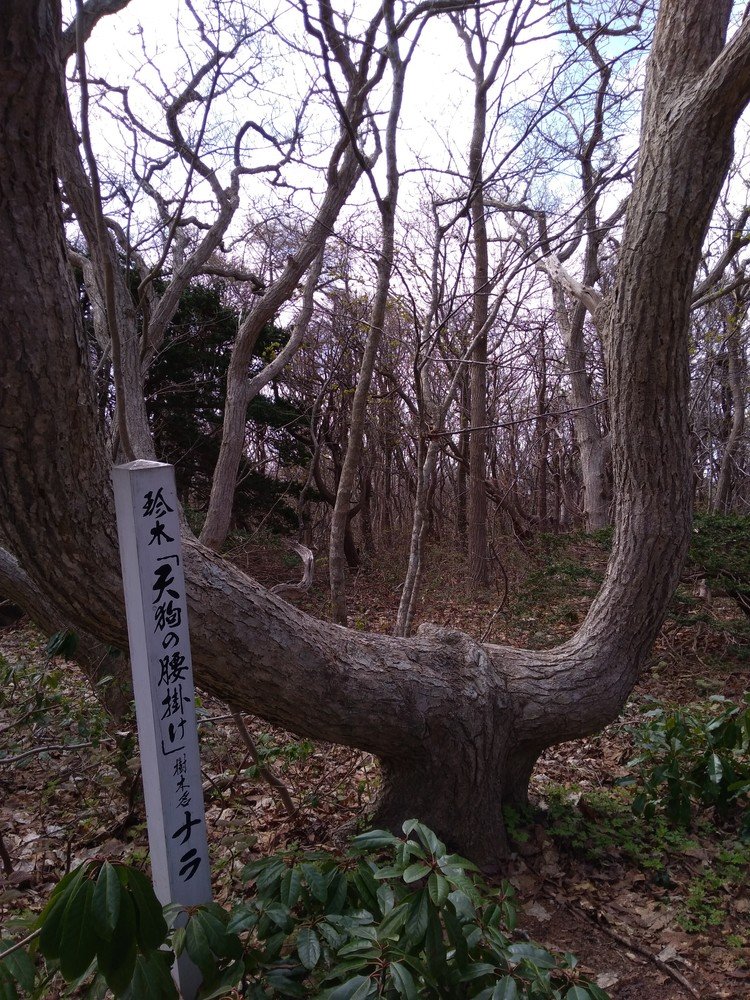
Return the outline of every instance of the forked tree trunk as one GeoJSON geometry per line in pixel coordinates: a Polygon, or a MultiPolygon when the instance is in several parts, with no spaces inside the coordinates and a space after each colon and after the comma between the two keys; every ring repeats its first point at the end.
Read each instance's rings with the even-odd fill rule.
{"type": "MultiPolygon", "coordinates": [[[[688,446],[688,322],[690,295],[704,233],[732,154],[732,129],[750,94],[750,21],[746,21],[723,52],[730,0],[664,0],[648,70],[639,170],[629,206],[607,339],[617,526],[606,580],[578,634],[558,648],[541,652],[478,644],[462,633],[427,627],[409,640],[359,633],[313,619],[276,597],[190,537],[185,539],[185,562],[198,682],[209,692],[300,734],[359,747],[379,755],[385,772],[379,819],[393,824],[415,813],[456,846],[486,865],[496,863],[505,845],[501,803],[524,797],[534,762],[542,748],[598,730],[618,714],[650,649],[680,572],[689,534],[691,482],[688,446]]],[[[4,68],[0,81],[0,295],[4,331],[0,343],[3,445],[0,451],[0,514],[7,540],[29,576],[71,625],[124,648],[126,635],[107,456],[78,309],[66,258],[54,163],[55,120],[62,107],[59,1],[7,0],[0,28],[4,68]]]]}

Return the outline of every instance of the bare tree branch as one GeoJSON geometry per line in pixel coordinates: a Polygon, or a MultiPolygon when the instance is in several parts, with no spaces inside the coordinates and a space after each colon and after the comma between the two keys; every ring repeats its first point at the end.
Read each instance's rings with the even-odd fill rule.
{"type": "Polygon", "coordinates": [[[85,44],[96,25],[104,17],[119,12],[129,4],[131,0],[87,0],[78,10],[76,15],[67,27],[62,31],[61,50],[65,62],[75,54],[77,45],[77,38],[79,34],[85,44]]]}

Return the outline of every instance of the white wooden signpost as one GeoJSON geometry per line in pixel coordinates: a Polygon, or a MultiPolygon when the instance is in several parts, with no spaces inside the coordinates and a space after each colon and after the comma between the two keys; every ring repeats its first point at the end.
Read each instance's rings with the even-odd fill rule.
{"type": "MultiPolygon", "coordinates": [[[[153,882],[159,902],[191,906],[211,901],[211,885],[197,733],[185,587],[174,471],[172,465],[140,460],[113,468],[113,478],[133,680],[153,882]]],[[[178,987],[186,1000],[195,999],[201,982],[199,971],[184,952],[173,970],[178,987]]]]}

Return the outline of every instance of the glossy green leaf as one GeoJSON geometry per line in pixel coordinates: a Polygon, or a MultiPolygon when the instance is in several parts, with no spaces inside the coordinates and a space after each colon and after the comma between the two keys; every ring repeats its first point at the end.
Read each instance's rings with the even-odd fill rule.
{"type": "Polygon", "coordinates": [[[320,902],[325,904],[328,894],[328,882],[324,875],[316,868],[310,864],[302,864],[301,867],[303,873],[314,898],[320,902]]]}
{"type": "Polygon", "coordinates": [[[136,924],[135,908],[129,893],[124,892],[121,897],[118,924],[110,942],[99,938],[96,951],[98,966],[110,988],[116,996],[125,991],[132,979],[137,953],[136,924]]]}
{"type": "Polygon", "coordinates": [[[344,960],[336,963],[325,978],[324,982],[335,982],[343,977],[351,977],[351,973],[356,972],[360,972],[371,965],[371,960],[365,956],[359,955],[344,960]]]}
{"type": "MultiPolygon", "coordinates": [[[[25,948],[20,948],[7,956],[0,964],[0,968],[4,966],[12,978],[29,993],[33,988],[36,974],[35,965],[25,948]]],[[[12,942],[3,940],[0,943],[0,953],[11,946],[12,942]]]]}
{"type": "Polygon", "coordinates": [[[375,989],[369,976],[355,976],[355,977],[337,987],[328,994],[327,1000],[362,1000],[371,995],[371,988],[375,989]]]}
{"type": "Polygon", "coordinates": [[[302,963],[308,970],[314,969],[321,957],[321,947],[319,939],[314,930],[310,927],[302,927],[299,931],[297,939],[297,952],[302,963]]]}
{"type": "Polygon", "coordinates": [[[73,655],[78,645],[78,638],[76,633],[70,628],[54,633],[49,639],[45,648],[45,654],[50,657],[59,656],[69,660],[73,655]]]}
{"type": "Polygon", "coordinates": [[[48,902],[37,919],[36,926],[42,928],[39,940],[39,949],[44,956],[49,959],[59,958],[60,952],[64,913],[72,895],[76,892],[87,872],[88,865],[84,864],[66,875],[58,884],[53,891],[48,902]]]}
{"type": "Polygon", "coordinates": [[[440,865],[443,874],[448,880],[452,887],[459,890],[475,903],[479,902],[480,896],[471,878],[461,869],[453,865],[440,865]]]}
{"type": "Polygon", "coordinates": [[[509,955],[516,961],[523,959],[529,960],[540,969],[547,969],[552,968],[556,965],[556,961],[548,951],[530,942],[521,941],[511,944],[508,948],[509,955]]]}
{"type": "Polygon", "coordinates": [[[400,878],[406,868],[399,865],[395,865],[376,869],[373,873],[373,878],[380,880],[396,878],[400,878]]]}
{"type": "Polygon", "coordinates": [[[405,926],[405,930],[410,939],[417,945],[421,944],[427,929],[429,905],[429,896],[427,890],[423,888],[417,895],[411,904],[408,917],[405,926]]]}
{"type": "Polygon", "coordinates": [[[265,902],[263,905],[263,912],[275,926],[287,932],[290,931],[293,925],[290,914],[289,909],[281,903],[271,902],[265,902]]]}
{"type": "Polygon", "coordinates": [[[411,973],[405,965],[397,962],[390,964],[389,969],[393,984],[400,996],[408,1000],[417,1000],[418,996],[417,988],[411,973]]]}
{"type": "Polygon", "coordinates": [[[185,912],[185,908],[183,904],[175,903],[171,903],[162,907],[162,912],[167,923],[169,930],[178,925],[184,918],[185,912]]]}
{"type": "Polygon", "coordinates": [[[470,898],[460,890],[453,890],[449,895],[449,900],[453,906],[459,918],[465,921],[476,919],[476,907],[470,898]]]}
{"type": "MultiPolygon", "coordinates": [[[[239,958],[241,951],[241,946],[236,934],[228,933],[226,923],[206,906],[202,906],[194,915],[192,919],[197,919],[200,923],[212,952],[216,957],[239,958]]],[[[208,904],[214,908],[216,904],[208,904]]],[[[219,912],[224,916],[223,912],[219,908],[219,912]]]]}
{"type": "Polygon", "coordinates": [[[422,842],[429,850],[434,857],[439,857],[446,854],[446,845],[438,838],[434,832],[420,822],[416,828],[416,831],[422,842]]]}
{"type": "Polygon", "coordinates": [[[45,958],[53,960],[59,956],[62,927],[62,919],[68,899],[67,895],[61,895],[48,903],[38,921],[41,925],[41,933],[39,939],[39,950],[45,958]]]}
{"type": "Polygon", "coordinates": [[[400,904],[389,912],[380,923],[377,929],[377,935],[379,940],[393,939],[397,938],[410,913],[410,902],[405,902],[400,904]]]}
{"type": "Polygon", "coordinates": [[[406,868],[402,876],[404,881],[408,884],[412,883],[428,875],[431,870],[429,866],[420,862],[411,865],[406,868]]]}
{"type": "Polygon", "coordinates": [[[280,881],[279,898],[284,905],[291,909],[295,906],[300,897],[302,878],[299,870],[296,866],[288,869],[280,881]]]}
{"type": "Polygon", "coordinates": [[[334,872],[329,884],[328,895],[325,906],[327,912],[341,912],[345,905],[348,892],[348,881],[346,875],[342,872],[334,872]]]}
{"type": "Polygon", "coordinates": [[[238,933],[256,926],[258,921],[258,914],[255,909],[245,905],[240,905],[233,910],[227,925],[227,931],[230,933],[238,933]]]}
{"type": "Polygon", "coordinates": [[[379,888],[379,885],[373,873],[365,862],[361,862],[352,876],[352,882],[363,903],[374,912],[378,908],[379,902],[377,893],[379,888]]]}
{"type": "Polygon", "coordinates": [[[492,964],[484,962],[474,962],[467,965],[466,969],[461,973],[460,982],[468,982],[485,976],[494,974],[495,968],[492,964]]]}
{"type": "Polygon", "coordinates": [[[331,949],[336,950],[342,946],[347,939],[341,932],[331,925],[327,920],[316,925],[318,933],[325,941],[331,949]]]}
{"type": "Polygon", "coordinates": [[[588,990],[578,984],[574,984],[565,994],[564,1000],[591,1000],[591,995],[588,990]]]}
{"type": "Polygon", "coordinates": [[[157,951],[152,951],[145,955],[138,955],[134,967],[132,978],[128,987],[120,996],[120,1000],[177,1000],[178,993],[171,976],[168,955],[157,951]]]}
{"type": "Polygon", "coordinates": [[[436,907],[441,908],[447,900],[450,890],[449,884],[445,877],[437,872],[432,871],[428,879],[428,889],[431,900],[436,907]]]}
{"type": "MultiPolygon", "coordinates": [[[[200,1000],[212,1000],[215,998],[225,996],[239,984],[242,979],[244,971],[244,963],[238,960],[223,970],[217,980],[212,984],[210,989],[203,988],[200,992],[200,1000]]],[[[288,993],[281,995],[291,995],[304,996],[304,993],[288,993]]]]}
{"type": "Polygon", "coordinates": [[[455,950],[454,955],[454,961],[459,969],[463,970],[468,962],[468,949],[466,939],[460,922],[453,905],[453,899],[443,909],[441,913],[448,935],[449,939],[455,950]]]}
{"type": "Polygon", "coordinates": [[[168,932],[168,927],[160,904],[154,892],[152,884],[140,871],[130,868],[127,874],[127,886],[134,902],[136,914],[136,934],[139,947],[144,951],[156,949],[164,942],[168,932]]]}
{"type": "Polygon", "coordinates": [[[509,976],[504,976],[496,985],[491,995],[492,1000],[516,1000],[519,996],[517,985],[513,978],[509,976]]]}
{"type": "Polygon", "coordinates": [[[70,981],[81,975],[88,967],[94,956],[98,939],[91,911],[94,886],[90,880],[84,879],[79,883],[71,895],[64,912],[60,945],[60,970],[65,980],[70,981]]]}
{"type": "Polygon", "coordinates": [[[647,796],[643,793],[638,793],[632,801],[631,807],[633,812],[637,817],[644,813],[647,802],[647,796]]]}
{"type": "MultiPolygon", "coordinates": [[[[261,896],[271,895],[276,889],[287,868],[286,864],[283,860],[277,859],[271,859],[268,863],[264,863],[262,868],[258,871],[255,877],[257,893],[261,896]]],[[[247,866],[250,868],[254,866],[247,866]]]]}
{"type": "Polygon", "coordinates": [[[92,901],[92,916],[96,922],[98,935],[106,940],[110,940],[115,930],[119,918],[122,884],[113,865],[105,861],[102,865],[95,886],[92,901]]]}
{"type": "Polygon", "coordinates": [[[15,982],[9,971],[5,968],[3,963],[0,961],[0,1000],[18,1000],[18,995],[15,982]]]}
{"type": "MultiPolygon", "coordinates": [[[[287,998],[306,997],[309,995],[303,984],[299,982],[293,977],[291,973],[284,969],[273,969],[268,972],[266,978],[268,987],[273,991],[269,994],[274,998],[281,997],[287,998]]],[[[262,993],[252,995],[255,997],[264,998],[270,995],[264,990],[262,993]]]]}
{"type": "Polygon", "coordinates": [[[185,946],[187,953],[203,974],[206,979],[212,979],[216,971],[216,964],[210,946],[207,934],[199,913],[195,913],[189,920],[186,926],[185,946]]]}
{"type": "Polygon", "coordinates": [[[399,843],[399,839],[387,830],[374,829],[357,836],[351,842],[354,848],[369,852],[384,848],[393,846],[399,843]]]}
{"type": "Polygon", "coordinates": [[[360,939],[351,941],[338,950],[338,955],[340,958],[355,957],[362,959],[363,962],[368,962],[379,957],[380,953],[380,949],[374,946],[373,943],[365,939],[360,939]]]}
{"type": "Polygon", "coordinates": [[[172,933],[171,940],[172,948],[176,956],[180,956],[183,952],[185,947],[186,933],[186,928],[184,926],[176,928],[172,933]]]}
{"type": "Polygon", "coordinates": [[[381,883],[377,888],[376,897],[381,913],[385,916],[395,907],[395,895],[391,886],[386,883],[381,883]]]}
{"type": "Polygon", "coordinates": [[[432,906],[428,906],[428,917],[427,928],[424,941],[424,947],[428,969],[437,982],[445,982],[448,977],[447,955],[442,926],[438,913],[432,906]]]}
{"type": "Polygon", "coordinates": [[[724,768],[721,760],[717,754],[712,753],[709,758],[707,764],[707,774],[709,779],[713,784],[718,785],[721,781],[724,772],[724,768]]]}

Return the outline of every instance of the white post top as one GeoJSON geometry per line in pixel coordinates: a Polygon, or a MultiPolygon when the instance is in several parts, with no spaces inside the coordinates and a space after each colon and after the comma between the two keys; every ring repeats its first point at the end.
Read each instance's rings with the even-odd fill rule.
{"type": "Polygon", "coordinates": [[[142,459],[138,459],[131,462],[122,464],[114,467],[112,476],[120,470],[124,470],[128,472],[133,471],[149,469],[166,469],[173,468],[168,463],[164,463],[153,460],[142,459]]]}

